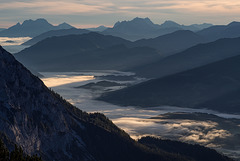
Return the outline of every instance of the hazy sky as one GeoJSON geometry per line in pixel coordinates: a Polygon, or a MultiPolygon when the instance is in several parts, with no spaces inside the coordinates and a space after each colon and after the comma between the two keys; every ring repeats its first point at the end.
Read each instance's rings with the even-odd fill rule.
{"type": "Polygon", "coordinates": [[[240,21],[240,0],[164,0],[9,0],[0,0],[0,27],[8,27],[17,23],[18,22],[22,23],[24,20],[29,19],[46,18],[50,23],[57,24],[62,22],[66,22],[78,27],[86,27],[102,25],[111,26],[118,20],[130,20],[135,17],[148,17],[155,23],[161,24],[166,20],[172,20],[182,24],[204,23],[203,22],[218,24],[226,24],[234,20],[236,21],[240,21]]]}

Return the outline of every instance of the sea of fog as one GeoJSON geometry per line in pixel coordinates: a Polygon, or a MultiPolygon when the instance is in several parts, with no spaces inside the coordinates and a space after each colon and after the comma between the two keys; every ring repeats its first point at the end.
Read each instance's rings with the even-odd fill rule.
{"type": "Polygon", "coordinates": [[[0,45],[3,46],[4,49],[13,54],[18,52],[28,47],[30,46],[22,45],[21,44],[31,39],[31,37],[0,37],[0,45]]]}
{"type": "Polygon", "coordinates": [[[143,136],[155,136],[169,139],[173,139],[200,144],[209,147],[214,148],[228,155],[240,159],[240,151],[220,148],[220,145],[216,144],[215,139],[227,137],[231,135],[226,129],[216,129],[217,123],[206,121],[180,120],[168,120],[150,119],[149,118],[157,116],[161,114],[177,112],[184,112],[191,113],[198,112],[212,114],[226,118],[235,118],[240,119],[240,115],[227,114],[205,109],[195,109],[166,106],[153,107],[149,108],[125,107],[115,105],[94,99],[102,94],[105,90],[114,90],[122,88],[127,84],[134,84],[145,80],[141,78],[137,78],[133,76],[134,80],[108,80],[100,76],[130,76],[133,74],[115,71],[85,71],[81,72],[72,72],[62,73],[44,72],[40,73],[44,76],[42,79],[47,86],[58,93],[75,106],[84,111],[92,113],[95,112],[100,112],[105,114],[109,118],[118,126],[130,134],[131,138],[137,139],[143,136]],[[84,85],[94,82],[104,81],[102,80],[124,84],[121,86],[110,88],[104,88],[96,90],[83,88],[78,88],[84,85]],[[200,129],[207,131],[205,134],[200,129]]]}

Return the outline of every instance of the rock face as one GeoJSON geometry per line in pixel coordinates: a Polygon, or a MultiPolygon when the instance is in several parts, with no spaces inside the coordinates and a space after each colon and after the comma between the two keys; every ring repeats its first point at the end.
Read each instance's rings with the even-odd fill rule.
{"type": "Polygon", "coordinates": [[[0,123],[0,129],[12,140],[16,143],[22,146],[25,151],[29,154],[36,153],[42,154],[43,158],[47,160],[64,160],[67,158],[83,159],[83,158],[91,160],[94,157],[86,151],[86,146],[81,137],[75,134],[78,132],[72,129],[73,126],[81,131],[86,127],[81,122],[70,115],[66,107],[60,99],[46,88],[44,84],[36,77],[31,74],[25,67],[15,61],[12,55],[9,54],[1,48],[0,55],[0,97],[0,104],[1,108],[0,115],[1,116],[0,123]],[[76,157],[75,155],[70,152],[69,153],[67,148],[73,148],[79,151],[80,155],[76,157]]]}

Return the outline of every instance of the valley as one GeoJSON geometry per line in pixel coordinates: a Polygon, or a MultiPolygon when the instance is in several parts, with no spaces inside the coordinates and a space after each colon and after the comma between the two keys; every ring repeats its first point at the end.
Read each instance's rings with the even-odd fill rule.
{"type": "Polygon", "coordinates": [[[58,93],[75,106],[84,111],[92,113],[95,112],[100,112],[105,114],[109,118],[118,126],[127,132],[133,139],[138,139],[144,136],[153,136],[162,138],[182,141],[190,143],[196,143],[213,148],[227,155],[240,160],[240,152],[239,143],[233,140],[239,140],[240,131],[238,130],[240,125],[240,115],[223,113],[206,109],[196,109],[168,106],[162,106],[146,108],[142,108],[131,106],[119,106],[96,100],[94,99],[99,96],[104,92],[119,89],[126,87],[126,84],[135,84],[144,81],[145,79],[136,77],[133,73],[129,73],[114,71],[83,71],[81,72],[65,72],[61,73],[51,72],[44,72],[40,73],[45,76],[42,79],[46,85],[58,93]],[[121,86],[110,86],[99,88],[90,89],[86,88],[79,88],[79,87],[96,82],[100,82],[102,81],[106,81],[124,84],[121,86]],[[120,79],[124,76],[132,77],[132,79],[124,80],[124,81],[120,79]],[[64,83],[58,84],[64,79],[69,81],[64,83]],[[117,76],[120,80],[115,80],[117,76]],[[114,81],[110,78],[115,78],[114,81]],[[54,79],[55,83],[52,81],[54,79]]]}
{"type": "MultiPolygon", "coordinates": [[[[240,53],[240,22],[233,21],[224,25],[214,25],[210,23],[183,25],[167,19],[161,24],[155,24],[148,17],[144,18],[137,17],[131,20],[118,21],[112,27],[108,26],[77,28],[65,22],[51,24],[45,19],[27,20],[0,31],[0,76],[0,138],[6,146],[0,148],[13,150],[15,144],[23,149],[22,153],[26,153],[26,157],[38,155],[46,161],[56,160],[61,161],[114,161],[160,161],[240,161],[240,98],[240,79],[239,75],[240,53]]],[[[11,158],[11,153],[3,153],[11,158]]]]}

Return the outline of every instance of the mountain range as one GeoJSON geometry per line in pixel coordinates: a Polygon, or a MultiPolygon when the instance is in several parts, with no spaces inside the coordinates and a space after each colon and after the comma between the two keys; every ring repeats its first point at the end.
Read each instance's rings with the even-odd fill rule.
{"type": "Polygon", "coordinates": [[[67,34],[75,34],[87,32],[87,30],[73,29],[65,29],[67,30],[54,31],[50,31],[34,38],[23,44],[25,45],[29,45],[42,41],[16,54],[15,55],[18,60],[27,66],[38,71],[49,70],[59,71],[66,70],[64,71],[79,70],[89,70],[110,69],[121,70],[134,69],[139,66],[150,63],[193,46],[204,41],[204,39],[193,32],[184,30],[179,31],[152,39],[145,39],[133,42],[112,36],[106,36],[96,33],[90,33],[81,35],[67,35],[67,34]],[[60,35],[57,37],[53,37],[41,41],[41,40],[51,35],[60,35]],[[64,34],[68,36],[59,36],[64,34]],[[172,43],[166,43],[170,41],[172,43]]]}
{"type": "Polygon", "coordinates": [[[205,37],[207,41],[214,41],[221,38],[233,38],[240,37],[240,22],[233,21],[227,25],[218,25],[212,26],[208,28],[206,28],[196,33],[199,35],[205,37]]]}
{"type": "Polygon", "coordinates": [[[146,62],[150,62],[154,60],[159,58],[160,56],[156,50],[148,47],[136,47],[130,48],[131,42],[118,37],[103,35],[97,33],[91,32],[91,33],[79,35],[72,35],[57,37],[52,37],[44,40],[14,55],[16,58],[25,65],[37,71],[66,71],[89,70],[122,70],[127,68],[132,68],[146,62]]]}
{"type": "Polygon", "coordinates": [[[166,21],[162,24],[161,25],[155,24],[148,18],[139,18],[137,17],[130,21],[125,21],[114,23],[116,24],[112,27],[114,28],[109,28],[105,30],[102,32],[103,34],[116,36],[129,40],[133,41],[145,38],[154,38],[163,35],[167,34],[180,30],[188,30],[195,31],[212,26],[212,24],[206,24],[196,25],[198,24],[188,26],[180,25],[175,22],[171,21],[166,21]]]}
{"type": "Polygon", "coordinates": [[[142,39],[134,42],[133,45],[134,46],[145,46],[153,48],[158,50],[160,54],[168,56],[179,52],[193,46],[206,41],[205,40],[202,36],[200,36],[193,32],[188,30],[179,30],[172,33],[161,36],[155,37],[157,38],[146,39],[142,39]]]}
{"type": "MultiPolygon", "coordinates": [[[[148,142],[144,141],[144,144],[132,140],[127,133],[120,129],[102,114],[98,113],[89,114],[78,109],[63,99],[61,96],[47,88],[40,79],[30,73],[23,65],[16,61],[12,55],[6,51],[0,46],[0,97],[0,125],[1,133],[8,141],[17,144],[22,147],[27,154],[38,154],[46,161],[54,160],[63,161],[85,160],[93,161],[98,160],[113,161],[111,160],[120,161],[124,160],[126,161],[135,160],[142,161],[149,160],[153,161],[157,160],[170,161],[182,161],[199,160],[197,156],[188,155],[185,153],[179,155],[179,151],[172,153],[157,147],[153,149],[148,146],[148,142]]],[[[191,153],[197,153],[205,154],[210,153],[212,158],[219,161],[231,161],[230,158],[220,155],[216,151],[202,147],[196,149],[191,153]],[[206,151],[203,153],[202,149],[206,151]]],[[[186,146],[184,143],[178,146],[186,146]]]]}
{"type": "Polygon", "coordinates": [[[47,20],[43,19],[31,20],[31,19],[29,20],[25,20],[22,24],[18,23],[16,25],[12,26],[7,29],[0,31],[0,36],[3,37],[32,37],[37,36],[45,32],[52,30],[67,29],[74,28],[74,27],[66,23],[59,24],[58,26],[55,26],[49,23],[47,20]]]}
{"type": "MultiPolygon", "coordinates": [[[[238,45],[237,49],[231,57],[223,60],[212,63],[196,68],[175,74],[141,83],[121,90],[108,93],[99,98],[109,102],[126,106],[137,106],[146,107],[166,105],[182,107],[197,108],[206,108],[222,112],[231,113],[240,113],[240,103],[239,99],[240,91],[240,79],[239,75],[240,71],[239,69],[240,59],[240,49],[238,45]]],[[[221,45],[225,46],[225,50],[233,49],[224,43],[221,45]]],[[[195,64],[196,61],[186,60],[185,64],[190,63],[195,64]]],[[[239,44],[240,38],[238,38],[236,44],[239,44]]],[[[180,68],[184,63],[180,66],[176,65],[176,68],[180,68]]],[[[211,57],[208,52],[206,57],[211,57]]],[[[234,42],[228,41],[230,45],[234,42]]],[[[198,59],[196,55],[192,57],[198,59]]],[[[220,42],[224,42],[224,40],[220,40],[220,42]]],[[[205,53],[203,50],[201,54],[205,53]]],[[[231,53],[229,52],[228,58],[231,53]]],[[[221,54],[220,50],[218,53],[221,54]]]]}
{"type": "Polygon", "coordinates": [[[83,29],[69,28],[71,29],[66,29],[54,30],[48,31],[41,34],[37,36],[36,36],[22,44],[23,45],[33,45],[47,38],[49,38],[55,36],[59,36],[72,35],[76,35],[80,34],[89,33],[90,31],[83,29]]]}
{"type": "Polygon", "coordinates": [[[233,56],[238,55],[239,55],[240,51],[240,38],[227,38],[223,39],[220,39],[216,41],[208,43],[203,43],[189,48],[183,51],[166,57],[155,61],[148,64],[143,65],[130,69],[129,70],[136,73],[136,74],[144,77],[153,78],[157,78],[162,77],[180,72],[204,65],[233,56]]]}
{"type": "Polygon", "coordinates": [[[99,26],[95,28],[86,28],[87,30],[95,32],[101,32],[107,29],[108,27],[102,25],[100,26],[99,26]]]}

